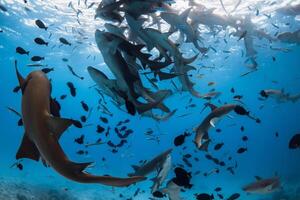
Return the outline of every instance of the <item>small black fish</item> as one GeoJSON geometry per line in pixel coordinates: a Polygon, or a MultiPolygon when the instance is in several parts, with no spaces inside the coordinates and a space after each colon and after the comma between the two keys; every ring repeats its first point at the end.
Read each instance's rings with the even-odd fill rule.
{"type": "Polygon", "coordinates": [[[71,95],[74,97],[76,96],[76,89],[73,84],[72,82],[67,82],[67,86],[69,87],[71,95]]]}
{"type": "Polygon", "coordinates": [[[247,151],[247,148],[242,147],[238,149],[237,152],[237,153],[241,154],[247,151]]]}
{"type": "Polygon", "coordinates": [[[273,55],[272,58],[273,62],[277,61],[276,60],[276,59],[273,55]]]}
{"type": "Polygon", "coordinates": [[[42,71],[46,74],[52,71],[54,71],[54,68],[44,68],[40,70],[42,71]]]}
{"type": "Polygon", "coordinates": [[[183,144],[185,141],[185,137],[190,135],[186,132],[183,132],[185,133],[178,136],[174,139],[174,144],[175,146],[179,146],[183,144]]]}
{"type": "Polygon", "coordinates": [[[216,187],[214,191],[219,192],[223,189],[221,187],[217,187],[217,189],[216,187]]]}
{"type": "Polygon", "coordinates": [[[21,89],[20,86],[16,86],[13,90],[14,93],[16,93],[21,89]]]}
{"type": "Polygon", "coordinates": [[[232,98],[237,99],[242,99],[244,97],[241,95],[236,95],[232,98]]]}
{"type": "Polygon", "coordinates": [[[23,121],[21,117],[18,121],[18,126],[23,126],[23,121]]]}
{"type": "Polygon", "coordinates": [[[295,135],[290,139],[289,144],[289,149],[295,149],[300,148],[300,134],[297,134],[295,135]]]}
{"type": "Polygon", "coordinates": [[[19,163],[16,165],[18,169],[22,171],[23,169],[23,165],[20,163],[19,163]]]}
{"type": "Polygon", "coordinates": [[[210,195],[206,193],[201,193],[203,194],[195,194],[196,199],[199,200],[213,200],[214,198],[213,194],[210,195]]]}
{"type": "Polygon", "coordinates": [[[233,88],[232,87],[230,91],[232,92],[230,93],[235,93],[235,89],[233,88]]]}
{"type": "Polygon", "coordinates": [[[231,195],[227,200],[235,200],[239,198],[240,196],[240,194],[239,193],[235,193],[231,195]]]}
{"type": "Polygon", "coordinates": [[[105,130],[105,128],[101,127],[103,126],[97,125],[97,129],[96,132],[99,133],[103,133],[105,130]]]}
{"type": "Polygon", "coordinates": [[[192,157],[191,154],[185,154],[184,157],[187,158],[191,158],[192,157]]]}
{"type": "Polygon", "coordinates": [[[86,115],[85,117],[84,115],[80,117],[80,119],[84,124],[87,120],[86,115]]]}
{"type": "Polygon", "coordinates": [[[88,153],[88,151],[78,150],[80,151],[75,152],[79,155],[85,155],[83,154],[87,155],[88,153]]]}
{"type": "Polygon", "coordinates": [[[17,47],[16,49],[16,53],[23,55],[25,55],[23,54],[29,55],[29,51],[27,51],[21,47],[17,47]]]}
{"type": "Polygon", "coordinates": [[[40,45],[44,45],[48,46],[49,43],[44,41],[42,38],[38,37],[34,39],[35,43],[40,45]]]}
{"type": "Polygon", "coordinates": [[[100,119],[102,122],[107,124],[108,123],[108,119],[104,117],[100,117],[100,119]]]}
{"type": "Polygon", "coordinates": [[[79,144],[83,144],[84,142],[84,135],[82,135],[78,138],[74,138],[76,139],[74,141],[79,144]]]}
{"type": "Polygon", "coordinates": [[[221,149],[223,147],[224,143],[219,143],[215,145],[214,150],[216,150],[216,151],[221,149]]]}
{"type": "Polygon", "coordinates": [[[152,193],[153,196],[157,198],[161,198],[166,197],[166,195],[159,191],[156,191],[152,193]]]}
{"type": "Polygon", "coordinates": [[[243,136],[242,139],[244,141],[248,141],[248,137],[247,136],[243,136]]]}
{"type": "Polygon", "coordinates": [[[216,132],[220,133],[222,131],[219,127],[218,129],[217,127],[216,132]]]}
{"type": "Polygon", "coordinates": [[[182,169],[184,168],[176,167],[174,171],[176,175],[176,176],[177,177],[172,179],[175,184],[179,186],[182,186],[186,188],[191,188],[192,186],[192,184],[190,184],[190,181],[192,177],[190,171],[189,174],[186,170],[182,169]]]}
{"type": "Polygon", "coordinates": [[[35,24],[41,29],[43,29],[47,30],[48,28],[42,21],[38,19],[39,20],[35,20],[35,24]]]}
{"type": "Polygon", "coordinates": [[[279,133],[277,131],[275,134],[276,137],[279,137],[279,133]]]}
{"type": "Polygon", "coordinates": [[[208,160],[212,160],[213,158],[210,154],[206,154],[205,156],[208,160]]]}
{"type": "Polygon", "coordinates": [[[89,111],[89,106],[83,101],[81,101],[82,108],[87,112],[89,111]]]}
{"type": "Polygon", "coordinates": [[[219,164],[221,166],[225,166],[226,165],[224,161],[220,161],[219,164]]]}
{"type": "Polygon", "coordinates": [[[244,126],[241,126],[240,129],[242,132],[245,130],[244,126]]]}
{"type": "Polygon", "coordinates": [[[62,100],[66,98],[68,96],[66,95],[61,95],[60,98],[62,100]]]}
{"type": "Polygon", "coordinates": [[[129,123],[130,121],[131,120],[127,119],[122,122],[124,123],[129,123]]]}
{"type": "Polygon", "coordinates": [[[71,46],[71,43],[66,40],[65,38],[61,37],[60,36],[59,41],[63,44],[71,46]]]}
{"type": "Polygon", "coordinates": [[[122,126],[120,130],[121,131],[123,131],[127,129],[127,127],[126,126],[122,126]]]}
{"type": "Polygon", "coordinates": [[[2,12],[7,12],[8,10],[7,9],[4,5],[0,4],[0,10],[4,11],[2,12]]]}
{"type": "Polygon", "coordinates": [[[38,56],[35,56],[31,57],[31,60],[35,62],[40,61],[46,59],[44,57],[38,56]]]}

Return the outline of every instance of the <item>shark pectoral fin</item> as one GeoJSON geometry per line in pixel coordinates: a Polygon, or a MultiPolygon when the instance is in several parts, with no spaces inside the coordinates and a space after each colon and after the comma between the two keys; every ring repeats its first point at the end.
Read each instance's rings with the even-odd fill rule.
{"type": "Polygon", "coordinates": [[[16,155],[16,159],[26,158],[31,159],[39,162],[40,154],[36,146],[26,135],[26,132],[23,137],[22,142],[16,155]]]}
{"type": "Polygon", "coordinates": [[[210,125],[215,128],[216,124],[220,119],[221,118],[214,117],[216,118],[212,118],[210,121],[210,125]]]}
{"type": "Polygon", "coordinates": [[[61,118],[57,117],[50,116],[49,120],[48,121],[48,127],[51,132],[52,133],[56,136],[58,140],[62,134],[69,126],[73,124],[74,121],[70,119],[61,118]]]}
{"type": "Polygon", "coordinates": [[[200,53],[197,54],[190,58],[183,58],[184,65],[185,64],[189,64],[195,61],[197,58],[199,54],[200,53]]]}
{"type": "Polygon", "coordinates": [[[190,65],[186,65],[182,68],[185,68],[183,70],[185,73],[192,70],[196,70],[196,68],[190,65]]]}
{"type": "Polygon", "coordinates": [[[203,143],[199,149],[199,150],[207,152],[208,151],[208,147],[211,141],[209,138],[208,140],[203,143]]]}
{"type": "Polygon", "coordinates": [[[121,40],[117,39],[113,40],[113,41],[109,43],[110,49],[109,47],[109,52],[113,54],[115,54],[117,50],[119,45],[121,42],[121,40]]]}

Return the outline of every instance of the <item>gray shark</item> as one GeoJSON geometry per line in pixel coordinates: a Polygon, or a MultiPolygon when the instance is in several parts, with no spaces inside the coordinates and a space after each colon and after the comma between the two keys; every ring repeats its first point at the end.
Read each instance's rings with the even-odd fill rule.
{"type": "Polygon", "coordinates": [[[168,34],[164,34],[155,29],[149,28],[147,28],[142,31],[148,36],[148,37],[151,41],[151,43],[155,43],[157,45],[161,46],[165,49],[173,56],[174,60],[174,64],[173,73],[176,74],[180,74],[178,78],[182,85],[182,90],[184,91],[188,91],[193,95],[197,97],[202,97],[198,92],[193,89],[194,83],[191,82],[188,76],[187,72],[191,70],[195,70],[196,69],[192,66],[188,65],[188,64],[193,62],[197,57],[199,55],[196,55],[191,58],[187,59],[182,57],[182,55],[176,46],[172,41],[168,39],[168,34]]]}
{"type": "Polygon", "coordinates": [[[176,184],[171,180],[167,183],[167,184],[165,188],[161,190],[164,193],[168,195],[169,200],[182,200],[182,198],[180,196],[181,187],[176,184]]]}
{"type": "MultiPolygon", "coordinates": [[[[125,105],[125,101],[116,91],[120,90],[120,86],[119,86],[117,81],[109,79],[104,73],[97,69],[90,66],[86,69],[88,70],[89,74],[98,87],[100,87],[104,94],[105,94],[111,97],[114,101],[118,107],[124,105],[125,105]]],[[[171,112],[169,110],[163,103],[159,103],[156,107],[168,113],[164,116],[158,116],[153,114],[151,110],[143,112],[141,116],[148,116],[154,119],[159,121],[164,120],[172,116],[176,111],[177,110],[175,110],[171,112]]],[[[138,95],[145,97],[146,100],[153,101],[159,101],[160,99],[165,98],[171,95],[171,91],[169,90],[161,90],[155,93],[153,93],[147,90],[144,90],[145,94],[143,95],[138,95]]]]}
{"type": "Polygon", "coordinates": [[[83,163],[78,163],[70,161],[59,144],[58,140],[66,129],[75,122],[70,119],[55,117],[50,114],[50,93],[51,89],[50,82],[42,71],[34,71],[29,74],[26,79],[22,77],[16,67],[16,71],[20,87],[22,90],[22,118],[24,125],[25,133],[20,147],[16,155],[16,159],[27,158],[37,161],[42,158],[43,162],[52,167],[57,172],[63,176],[71,180],[82,183],[98,183],[111,186],[127,186],[136,182],[145,179],[142,177],[120,178],[108,176],[96,176],[83,171],[92,164],[91,162],[83,163]]]}
{"type": "Polygon", "coordinates": [[[168,12],[164,12],[160,14],[161,18],[168,23],[171,27],[169,31],[170,32],[174,32],[178,30],[186,35],[187,39],[186,42],[190,42],[194,44],[194,46],[202,53],[206,53],[208,48],[200,47],[198,43],[199,37],[197,33],[193,28],[187,21],[188,16],[191,9],[192,8],[188,8],[188,9],[184,11],[179,15],[175,13],[168,12]]]}
{"type": "Polygon", "coordinates": [[[172,162],[171,155],[169,154],[163,164],[161,169],[159,171],[157,175],[154,179],[152,179],[154,183],[153,184],[152,188],[151,189],[151,193],[153,193],[158,190],[167,177],[172,166],[172,162]]]}
{"type": "Polygon", "coordinates": [[[141,166],[137,166],[133,165],[132,166],[134,170],[134,172],[127,175],[130,176],[145,176],[152,172],[156,170],[161,169],[165,161],[168,157],[168,156],[172,151],[172,149],[169,149],[164,152],[158,155],[151,160],[147,162],[141,166]]]}
{"type": "Polygon", "coordinates": [[[280,41],[288,43],[293,43],[300,44],[300,30],[298,30],[294,32],[285,32],[278,35],[277,37],[280,41]]]}

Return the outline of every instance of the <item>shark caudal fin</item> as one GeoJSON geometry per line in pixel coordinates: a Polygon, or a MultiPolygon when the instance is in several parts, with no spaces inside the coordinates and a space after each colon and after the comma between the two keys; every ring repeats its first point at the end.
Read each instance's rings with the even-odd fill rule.
{"type": "Polygon", "coordinates": [[[142,103],[136,100],[133,101],[133,103],[135,107],[139,114],[143,113],[156,107],[166,98],[166,94],[165,96],[162,96],[155,100],[157,101],[153,102],[147,103],[142,103]]]}

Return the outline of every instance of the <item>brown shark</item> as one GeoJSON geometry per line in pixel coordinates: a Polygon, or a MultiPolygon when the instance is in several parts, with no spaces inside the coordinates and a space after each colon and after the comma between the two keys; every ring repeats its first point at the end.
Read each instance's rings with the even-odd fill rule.
{"type": "Polygon", "coordinates": [[[208,115],[206,117],[196,129],[196,135],[194,141],[198,149],[207,151],[207,148],[210,141],[208,134],[208,130],[209,130],[211,126],[215,126],[214,123],[216,120],[223,116],[227,114],[236,108],[237,105],[235,104],[228,104],[220,107],[218,107],[211,105],[209,105],[213,111],[208,115]]]}
{"type": "Polygon", "coordinates": [[[256,177],[256,182],[249,184],[242,188],[245,192],[257,194],[265,194],[274,192],[274,191],[280,187],[280,181],[279,177],[274,177],[266,179],[263,179],[259,177],[256,177]]]}
{"type": "Polygon", "coordinates": [[[21,76],[16,67],[16,71],[22,93],[22,118],[24,123],[25,133],[20,147],[16,155],[16,159],[27,158],[37,161],[41,158],[46,163],[52,167],[57,172],[63,176],[71,180],[82,183],[98,183],[111,186],[126,186],[135,183],[144,179],[143,177],[120,178],[108,176],[97,176],[83,172],[85,169],[92,164],[91,162],[85,163],[78,163],[70,161],[64,152],[58,141],[63,132],[71,125],[74,123],[74,120],[56,117],[52,116],[50,113],[50,93],[51,89],[50,82],[42,71],[34,71],[29,74],[26,79],[21,76]]]}

